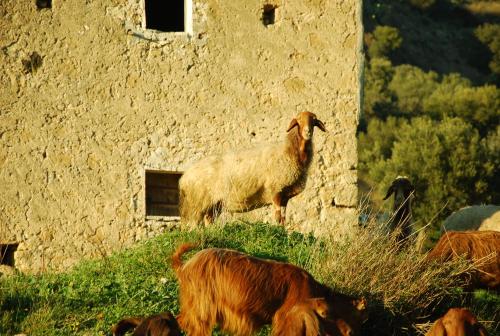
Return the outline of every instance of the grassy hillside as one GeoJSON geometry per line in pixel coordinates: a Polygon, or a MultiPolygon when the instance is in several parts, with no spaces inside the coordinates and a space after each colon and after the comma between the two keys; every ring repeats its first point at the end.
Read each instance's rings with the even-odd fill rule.
{"type": "MultiPolygon", "coordinates": [[[[10,335],[21,332],[32,335],[109,335],[110,326],[125,316],[146,315],[168,310],[178,313],[178,291],[176,279],[168,263],[169,257],[179,243],[190,241],[202,242],[203,246],[230,247],[256,256],[291,262],[309,270],[316,278],[342,292],[367,297],[369,304],[370,318],[365,324],[364,335],[417,335],[428,327],[428,322],[444,312],[446,308],[455,305],[467,305],[476,312],[493,334],[499,330],[499,317],[498,307],[500,299],[486,292],[480,292],[474,297],[466,297],[453,287],[454,275],[464,270],[464,264],[450,264],[442,268],[429,268],[422,263],[422,256],[413,250],[396,253],[393,241],[374,226],[359,230],[350,238],[339,241],[328,239],[318,240],[311,236],[287,231],[281,227],[262,223],[236,223],[188,232],[175,230],[104,259],[85,261],[66,273],[37,275],[21,275],[0,279],[0,335],[10,335]]],[[[261,334],[266,335],[268,331],[264,330],[261,334]]]]}

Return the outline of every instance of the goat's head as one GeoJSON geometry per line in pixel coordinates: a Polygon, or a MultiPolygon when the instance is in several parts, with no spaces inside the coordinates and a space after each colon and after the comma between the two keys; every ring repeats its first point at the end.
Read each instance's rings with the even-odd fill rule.
{"type": "Polygon", "coordinates": [[[365,298],[349,298],[347,297],[343,299],[333,299],[333,302],[330,302],[331,310],[324,310],[324,305],[320,305],[315,309],[317,315],[323,318],[321,321],[326,335],[330,336],[334,336],[338,335],[343,336],[350,336],[359,335],[363,324],[368,319],[367,304],[365,298]],[[319,313],[319,311],[324,311],[326,315],[326,318],[319,313]]]}
{"type": "Polygon", "coordinates": [[[314,113],[308,112],[300,112],[296,117],[292,119],[288,127],[287,132],[291,131],[294,127],[298,127],[299,134],[303,139],[308,140],[312,139],[313,133],[313,129],[316,125],[321,131],[325,132],[326,130],[324,124],[318,119],[314,113]]]}
{"type": "Polygon", "coordinates": [[[395,195],[395,204],[401,204],[407,200],[414,194],[415,188],[408,178],[403,176],[398,176],[392,183],[389,188],[386,195],[382,200],[386,200],[394,193],[395,195]]]}

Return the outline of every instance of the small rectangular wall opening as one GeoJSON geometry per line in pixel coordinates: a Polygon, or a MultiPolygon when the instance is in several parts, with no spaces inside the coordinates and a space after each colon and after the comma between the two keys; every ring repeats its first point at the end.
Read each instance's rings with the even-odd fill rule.
{"type": "Polygon", "coordinates": [[[185,10],[186,12],[185,0],[145,0],[145,11],[146,29],[153,29],[164,32],[184,32],[187,26],[185,22],[186,16],[185,10]]]}
{"type": "Polygon", "coordinates": [[[179,210],[179,187],[178,182],[183,173],[177,172],[153,171],[146,171],[145,181],[146,189],[146,216],[173,216],[177,217],[180,215],[179,210]]]}
{"type": "Polygon", "coordinates": [[[263,24],[266,26],[271,25],[275,23],[275,16],[276,6],[272,4],[265,4],[263,8],[262,19],[263,24]]]}
{"type": "Polygon", "coordinates": [[[19,244],[17,243],[8,243],[4,244],[0,244],[0,265],[7,265],[13,267],[15,263],[14,254],[17,249],[19,244]]]}
{"type": "Polygon", "coordinates": [[[45,9],[50,9],[52,6],[52,0],[36,0],[35,2],[38,10],[45,9]]]}

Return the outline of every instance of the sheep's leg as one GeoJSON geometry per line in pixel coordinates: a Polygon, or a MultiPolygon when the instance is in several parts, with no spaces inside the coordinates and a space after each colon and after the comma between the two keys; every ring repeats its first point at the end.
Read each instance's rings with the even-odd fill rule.
{"type": "Polygon", "coordinates": [[[207,226],[213,223],[214,219],[213,214],[210,212],[209,212],[205,214],[203,219],[204,221],[205,226],[207,226]]]}
{"type": "Polygon", "coordinates": [[[217,203],[208,209],[205,213],[203,219],[204,219],[204,223],[206,226],[211,224],[214,222],[215,218],[219,216],[221,214],[222,210],[222,204],[221,202],[217,202],[217,203]]]}
{"type": "Polygon", "coordinates": [[[282,204],[281,209],[282,214],[280,223],[281,225],[285,225],[286,213],[286,207],[289,199],[287,198],[282,199],[282,204]]]}
{"type": "Polygon", "coordinates": [[[282,219],[281,212],[281,203],[282,195],[279,193],[273,197],[273,204],[275,211],[275,218],[276,222],[281,223],[282,219]]]}
{"type": "Polygon", "coordinates": [[[281,193],[277,193],[273,198],[273,203],[275,210],[275,218],[276,222],[282,225],[285,225],[285,221],[286,207],[288,200],[288,198],[281,193]]]}

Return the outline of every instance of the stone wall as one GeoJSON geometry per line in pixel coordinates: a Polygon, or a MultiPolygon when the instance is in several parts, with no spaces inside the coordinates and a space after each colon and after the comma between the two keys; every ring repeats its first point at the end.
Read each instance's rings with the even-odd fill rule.
{"type": "MultiPolygon", "coordinates": [[[[158,33],[144,28],[143,0],[53,0],[51,9],[37,9],[34,0],[2,0],[0,4],[0,159],[0,244],[18,243],[14,265],[22,271],[64,270],[82,258],[101,256],[163,231],[172,218],[145,218],[145,169],[182,171],[192,162],[206,155],[281,140],[292,117],[302,110],[312,111],[325,123],[328,133],[315,132],[315,153],[306,190],[290,201],[287,214],[290,225],[304,231],[346,231],[357,222],[357,152],[355,135],[359,112],[361,61],[361,6],[359,0],[235,0],[229,1],[193,0],[190,33],[158,33]],[[262,23],[262,11],[265,4],[277,5],[275,23],[267,26],[262,23]]],[[[250,215],[260,219],[271,220],[269,207],[250,215]]]]}

